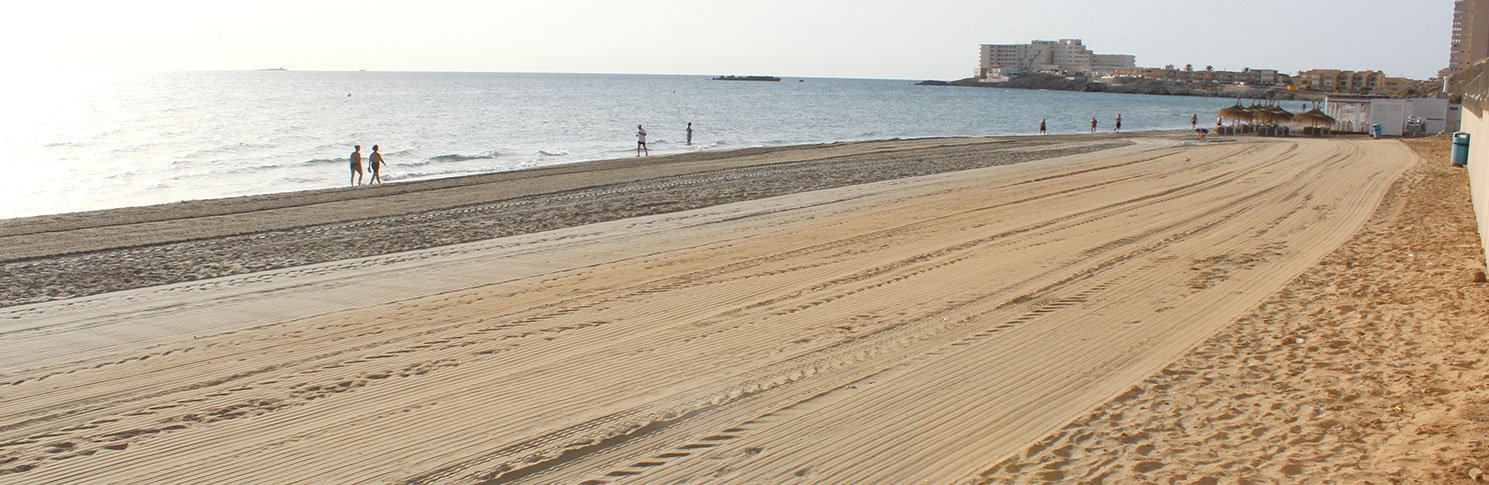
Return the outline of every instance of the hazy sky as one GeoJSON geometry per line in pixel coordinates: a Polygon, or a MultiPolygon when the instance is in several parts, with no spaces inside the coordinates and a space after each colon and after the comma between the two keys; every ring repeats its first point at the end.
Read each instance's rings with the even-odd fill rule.
{"type": "Polygon", "coordinates": [[[1136,54],[1138,66],[1213,65],[1218,69],[1275,68],[1290,73],[1309,68],[1369,69],[1418,79],[1431,77],[1447,63],[1453,0],[1249,0],[1229,2],[1192,0],[1016,1],[992,0],[791,0],[671,1],[570,0],[280,1],[147,0],[92,2],[59,0],[10,3],[0,26],[0,63],[23,67],[196,70],[228,70],[283,67],[295,70],[398,70],[727,74],[925,79],[952,79],[970,76],[976,67],[979,43],[1025,43],[1035,39],[1081,38],[1094,52],[1136,54]]]}

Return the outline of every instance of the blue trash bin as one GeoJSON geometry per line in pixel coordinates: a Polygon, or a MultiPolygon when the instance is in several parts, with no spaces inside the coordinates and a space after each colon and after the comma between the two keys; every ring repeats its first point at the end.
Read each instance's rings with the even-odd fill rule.
{"type": "Polygon", "coordinates": [[[1376,123],[1371,125],[1371,133],[1373,138],[1378,139],[1382,137],[1382,128],[1381,124],[1376,123]]]}
{"type": "Polygon", "coordinates": [[[1470,134],[1466,132],[1455,132],[1452,137],[1452,142],[1451,161],[1453,165],[1464,166],[1468,163],[1468,153],[1470,134]]]}

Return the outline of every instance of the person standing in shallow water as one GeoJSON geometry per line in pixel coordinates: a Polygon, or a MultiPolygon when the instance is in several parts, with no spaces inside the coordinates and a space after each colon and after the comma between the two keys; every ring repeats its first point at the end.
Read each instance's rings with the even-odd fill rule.
{"type": "Polygon", "coordinates": [[[380,167],[385,164],[382,157],[379,152],[379,146],[375,144],[372,148],[372,152],[368,157],[368,163],[371,174],[371,180],[369,181],[369,185],[376,183],[382,183],[380,176],[380,167]]]}
{"type": "Polygon", "coordinates": [[[1098,123],[1096,117],[1092,116],[1090,124],[1091,133],[1095,133],[1098,123]]]}
{"type": "Polygon", "coordinates": [[[1118,132],[1121,130],[1122,120],[1121,116],[1119,113],[1116,117],[1115,121],[1115,125],[1114,132],[1118,132]]]}
{"type": "Polygon", "coordinates": [[[692,141],[693,133],[692,122],[688,122],[686,129],[686,144],[690,146],[692,141]]]}
{"type": "Polygon", "coordinates": [[[649,157],[649,150],[646,144],[646,139],[647,133],[642,126],[638,124],[637,131],[637,138],[638,142],[637,149],[637,157],[642,156],[643,150],[649,157]]]}
{"type": "Polygon", "coordinates": [[[1046,134],[1046,119],[1042,119],[1039,125],[1039,134],[1044,135],[1046,134]]]}
{"type": "Polygon", "coordinates": [[[363,173],[360,149],[360,145],[356,145],[349,159],[351,174],[351,185],[360,185],[363,173]]]}
{"type": "Polygon", "coordinates": [[[1197,129],[1197,113],[1192,115],[1191,122],[1191,128],[1193,129],[1197,129]]]}

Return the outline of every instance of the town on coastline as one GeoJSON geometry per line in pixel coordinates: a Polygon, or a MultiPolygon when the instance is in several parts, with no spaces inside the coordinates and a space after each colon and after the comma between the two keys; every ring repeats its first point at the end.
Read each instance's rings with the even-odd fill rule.
{"type": "MultiPolygon", "coordinates": [[[[1294,100],[1314,103],[1326,117],[1325,132],[1371,133],[1379,126],[1378,136],[1424,135],[1459,130],[1461,97],[1451,96],[1444,87],[1444,79],[1467,68],[1461,60],[1472,57],[1459,52],[1467,45],[1456,38],[1470,20],[1461,7],[1456,11],[1453,63],[1433,79],[1419,80],[1388,76],[1381,70],[1310,69],[1291,75],[1275,69],[1246,67],[1239,71],[1220,70],[1209,64],[1197,69],[1195,64],[1139,67],[1133,54],[1096,54],[1079,39],[1035,40],[1026,44],[980,44],[978,66],[971,77],[953,81],[925,80],[917,84],[932,86],[983,87],[1138,94],[1223,97],[1237,98],[1237,108],[1247,108],[1245,100],[1256,107],[1276,107],[1277,101],[1294,100]]],[[[1249,121],[1245,117],[1233,116],[1231,120],[1249,121]]]]}

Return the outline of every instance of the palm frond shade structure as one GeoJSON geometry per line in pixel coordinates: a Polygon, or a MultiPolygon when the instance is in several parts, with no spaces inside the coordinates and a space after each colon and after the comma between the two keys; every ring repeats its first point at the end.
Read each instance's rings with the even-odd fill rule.
{"type": "Polygon", "coordinates": [[[1315,108],[1292,117],[1293,122],[1301,124],[1307,124],[1311,127],[1317,127],[1320,125],[1332,125],[1335,121],[1335,119],[1315,108]]]}
{"type": "Polygon", "coordinates": [[[1250,122],[1251,115],[1248,109],[1240,105],[1239,100],[1236,105],[1224,108],[1219,111],[1219,116],[1224,120],[1229,120],[1233,122],[1250,122]]]}
{"type": "Polygon", "coordinates": [[[1251,108],[1253,121],[1260,124],[1267,124],[1265,125],[1275,124],[1279,119],[1278,115],[1265,107],[1258,106],[1251,108]]]}
{"type": "Polygon", "coordinates": [[[1240,107],[1241,111],[1246,113],[1246,117],[1245,120],[1247,124],[1257,121],[1257,107],[1254,103],[1252,106],[1246,106],[1240,107]]]}
{"type": "Polygon", "coordinates": [[[1284,123],[1293,119],[1295,115],[1276,105],[1270,105],[1266,109],[1273,117],[1277,122],[1284,123]]]}

